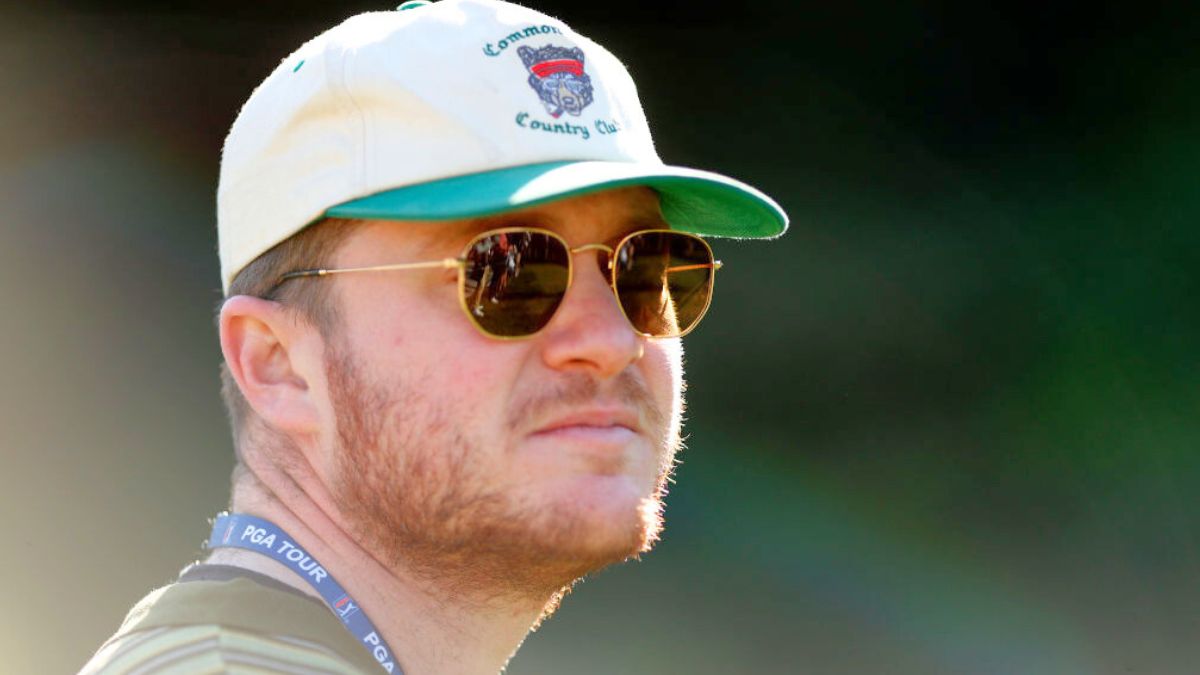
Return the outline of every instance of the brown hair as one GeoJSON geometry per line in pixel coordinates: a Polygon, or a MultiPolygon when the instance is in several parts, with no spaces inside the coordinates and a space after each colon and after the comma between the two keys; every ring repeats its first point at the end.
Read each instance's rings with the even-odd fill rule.
{"type": "MultiPolygon", "coordinates": [[[[337,251],[356,227],[361,224],[361,220],[326,218],[309,226],[260,255],[237,274],[231,283],[226,296],[247,295],[275,301],[282,304],[298,318],[315,326],[326,339],[335,332],[338,321],[338,310],[330,295],[331,285],[324,280],[315,283],[306,279],[277,283],[283,274],[297,270],[330,267],[337,251]]],[[[221,393],[229,417],[237,460],[241,461],[242,430],[253,412],[232,376],[227,363],[221,363],[221,393]]]]}

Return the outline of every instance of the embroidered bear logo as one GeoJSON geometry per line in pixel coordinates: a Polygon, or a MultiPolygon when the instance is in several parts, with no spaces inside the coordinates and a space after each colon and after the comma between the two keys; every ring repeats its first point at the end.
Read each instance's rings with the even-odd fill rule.
{"type": "Polygon", "coordinates": [[[560,117],[564,111],[573,116],[579,116],[584,108],[593,102],[593,87],[590,78],[584,70],[584,53],[577,47],[568,48],[547,45],[536,49],[525,46],[518,47],[517,52],[530,75],[527,81],[537,94],[550,115],[555,118],[560,117]]]}

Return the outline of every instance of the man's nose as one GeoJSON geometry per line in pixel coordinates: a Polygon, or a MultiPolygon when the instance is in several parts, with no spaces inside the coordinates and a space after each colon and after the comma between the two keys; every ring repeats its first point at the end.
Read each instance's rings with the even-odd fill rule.
{"type": "Polygon", "coordinates": [[[615,376],[643,356],[645,338],[635,333],[620,307],[607,277],[596,262],[598,252],[589,250],[573,254],[573,280],[552,320],[543,332],[543,358],[546,365],[557,370],[584,370],[602,379],[615,376]]]}

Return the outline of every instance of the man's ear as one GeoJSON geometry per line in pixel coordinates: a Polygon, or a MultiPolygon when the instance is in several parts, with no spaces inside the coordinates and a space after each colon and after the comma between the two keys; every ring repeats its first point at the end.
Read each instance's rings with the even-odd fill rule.
{"type": "Polygon", "coordinates": [[[230,372],[248,403],[262,420],[278,431],[305,434],[318,430],[318,410],[312,399],[312,389],[306,375],[313,365],[307,354],[317,331],[305,322],[295,321],[279,303],[250,296],[238,295],[223,302],[219,317],[219,334],[222,351],[230,372]]]}

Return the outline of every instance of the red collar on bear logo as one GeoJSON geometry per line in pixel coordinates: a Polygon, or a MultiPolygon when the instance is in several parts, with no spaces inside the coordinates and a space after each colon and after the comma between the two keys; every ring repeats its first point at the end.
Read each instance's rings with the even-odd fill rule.
{"type": "Polygon", "coordinates": [[[569,72],[576,76],[581,76],[583,73],[583,65],[581,61],[570,59],[559,59],[546,61],[534,64],[530,68],[531,72],[540,78],[545,78],[553,74],[561,72],[569,72]]]}

